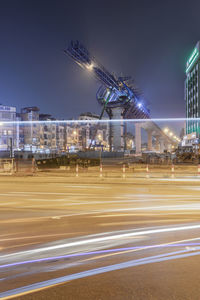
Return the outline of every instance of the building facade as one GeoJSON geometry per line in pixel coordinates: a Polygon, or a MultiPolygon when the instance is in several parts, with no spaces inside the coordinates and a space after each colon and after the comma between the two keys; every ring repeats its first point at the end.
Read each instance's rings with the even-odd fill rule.
{"type": "Polygon", "coordinates": [[[200,134],[200,123],[198,120],[194,120],[195,118],[199,118],[200,116],[200,72],[199,74],[200,66],[200,41],[198,41],[191,55],[188,59],[186,65],[186,69],[185,92],[186,114],[187,121],[186,122],[186,130],[185,143],[189,143],[192,144],[197,143],[199,142],[200,134]]]}
{"type": "Polygon", "coordinates": [[[88,120],[88,123],[84,122],[83,124],[80,124],[81,136],[81,140],[82,148],[83,150],[87,149],[91,147],[96,150],[99,148],[106,150],[109,150],[109,127],[108,122],[102,123],[95,122],[95,123],[89,121],[93,120],[97,121],[99,120],[99,116],[98,115],[87,112],[88,113],[84,113],[79,116],[79,120],[84,120],[84,121],[88,120]]]}
{"type": "Polygon", "coordinates": [[[0,151],[13,151],[18,148],[19,140],[19,129],[16,125],[16,123],[11,123],[16,121],[16,107],[1,105],[0,106],[0,151]]]}
{"type": "Polygon", "coordinates": [[[65,139],[66,151],[68,152],[72,152],[82,150],[82,143],[81,130],[79,124],[72,123],[70,124],[66,124],[65,129],[65,139]]]}
{"type": "Polygon", "coordinates": [[[54,123],[48,122],[55,120],[51,115],[47,114],[40,114],[39,116],[39,120],[42,121],[44,121],[40,124],[39,129],[40,127],[39,140],[40,138],[39,148],[36,150],[39,152],[49,153],[50,152],[55,152],[56,150],[57,145],[56,140],[56,124],[54,123]],[[47,121],[47,123],[44,122],[47,121]]]}
{"type": "Polygon", "coordinates": [[[66,151],[66,124],[62,123],[60,123],[60,122],[56,124],[56,147],[57,151],[61,153],[66,151]]]}
{"type": "Polygon", "coordinates": [[[21,148],[26,151],[30,151],[34,152],[39,148],[40,144],[40,125],[34,122],[32,124],[32,121],[39,121],[39,108],[37,107],[26,107],[21,109],[21,120],[24,121],[28,121],[31,123],[27,124],[21,124],[21,129],[22,135],[20,143],[21,144],[21,148]]]}
{"type": "Polygon", "coordinates": [[[59,154],[67,152],[72,152],[83,151],[88,149],[99,150],[109,150],[109,126],[107,122],[104,123],[90,122],[94,120],[98,121],[100,116],[90,113],[85,113],[80,115],[79,122],[66,123],[61,121],[57,122],[55,118],[48,114],[40,114],[40,111],[38,107],[28,107],[22,108],[20,113],[16,113],[16,108],[14,107],[0,105],[0,151],[13,151],[18,150],[35,153],[42,153],[46,154],[55,153],[59,154]],[[2,123],[8,121],[10,123],[2,123]]]}

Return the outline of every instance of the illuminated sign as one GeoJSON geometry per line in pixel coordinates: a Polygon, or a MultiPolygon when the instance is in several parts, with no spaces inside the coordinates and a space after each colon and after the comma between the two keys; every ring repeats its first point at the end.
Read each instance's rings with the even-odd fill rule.
{"type": "Polygon", "coordinates": [[[197,48],[195,48],[192,53],[188,61],[187,60],[186,69],[186,74],[188,72],[190,68],[193,64],[199,55],[199,52],[197,48]]]}

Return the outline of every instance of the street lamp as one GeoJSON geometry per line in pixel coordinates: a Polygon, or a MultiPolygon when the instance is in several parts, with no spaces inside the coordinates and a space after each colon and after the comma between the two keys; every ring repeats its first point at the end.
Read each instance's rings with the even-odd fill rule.
{"type": "Polygon", "coordinates": [[[93,64],[92,62],[90,65],[86,65],[86,67],[89,71],[93,70],[94,65],[93,64]]]}
{"type": "Polygon", "coordinates": [[[169,131],[168,127],[167,129],[166,127],[164,130],[164,133],[168,133],[169,131]]]}

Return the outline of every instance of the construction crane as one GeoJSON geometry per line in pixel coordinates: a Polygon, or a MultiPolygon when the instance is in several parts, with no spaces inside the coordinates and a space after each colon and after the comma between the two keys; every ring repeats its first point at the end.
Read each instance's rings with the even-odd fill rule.
{"type": "Polygon", "coordinates": [[[150,117],[150,112],[145,103],[140,99],[137,91],[132,84],[132,80],[130,76],[122,77],[118,77],[114,75],[107,71],[105,67],[100,64],[79,41],[71,41],[71,42],[68,48],[63,51],[69,56],[80,66],[85,69],[89,70],[94,76],[101,84],[101,85],[96,95],[98,101],[103,107],[101,117],[102,118],[105,109],[111,119],[112,108],[118,106],[124,106],[123,118],[126,119],[145,119],[150,117]]]}

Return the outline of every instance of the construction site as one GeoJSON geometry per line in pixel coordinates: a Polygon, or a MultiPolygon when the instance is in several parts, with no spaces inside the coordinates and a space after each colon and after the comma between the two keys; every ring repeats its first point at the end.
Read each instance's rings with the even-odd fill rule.
{"type": "Polygon", "coordinates": [[[134,169],[133,164],[152,165],[164,165],[185,164],[198,165],[200,161],[200,154],[198,140],[188,146],[183,144],[185,123],[181,122],[170,125],[170,119],[164,122],[151,118],[149,106],[135,84],[131,76],[118,76],[110,72],[78,41],[72,41],[63,52],[94,78],[100,85],[96,95],[96,100],[101,109],[100,114],[82,113],[77,120],[57,120],[48,114],[41,114],[38,107],[25,107],[17,115],[15,107],[0,106],[1,121],[0,126],[1,135],[0,152],[1,160],[0,165],[1,173],[26,173],[25,169],[34,173],[40,170],[54,169],[87,168],[108,166],[134,169]]]}

